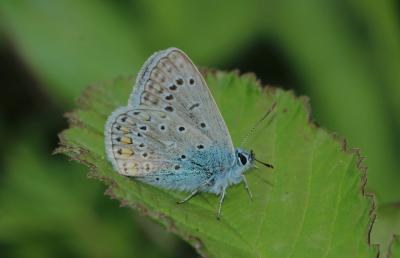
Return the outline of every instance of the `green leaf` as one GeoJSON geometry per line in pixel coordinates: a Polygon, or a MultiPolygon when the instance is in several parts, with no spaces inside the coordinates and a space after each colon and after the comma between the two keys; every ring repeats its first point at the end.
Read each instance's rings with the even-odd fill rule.
{"type": "Polygon", "coordinates": [[[235,145],[239,144],[241,139],[273,103],[277,102],[277,107],[271,117],[252,137],[248,145],[253,149],[260,160],[271,162],[276,168],[272,171],[262,168],[248,172],[248,179],[254,198],[250,201],[242,185],[230,187],[223,208],[221,221],[217,220],[215,214],[218,198],[214,195],[204,193],[183,205],[177,205],[176,201],[186,197],[186,193],[159,189],[119,175],[113,170],[104,153],[103,128],[107,116],[118,106],[126,105],[134,79],[121,79],[88,89],[79,100],[79,109],[69,115],[71,127],[60,135],[61,143],[59,150],[72,158],[89,166],[93,176],[105,181],[110,187],[109,192],[122,202],[138,209],[188,241],[203,255],[216,257],[377,257],[377,249],[368,245],[369,230],[372,225],[373,199],[363,194],[366,178],[358,152],[347,149],[345,142],[328,133],[311,122],[307,98],[296,98],[291,92],[270,88],[261,89],[253,75],[239,76],[235,73],[207,72],[205,77],[228,126],[235,145]]]}

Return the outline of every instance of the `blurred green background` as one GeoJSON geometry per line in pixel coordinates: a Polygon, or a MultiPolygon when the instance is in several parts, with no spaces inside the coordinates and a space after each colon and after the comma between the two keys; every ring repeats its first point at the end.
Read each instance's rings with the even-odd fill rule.
{"type": "Polygon", "coordinates": [[[104,196],[105,187],[99,182],[86,179],[86,168],[52,153],[58,142],[57,133],[68,126],[63,114],[73,108],[74,101],[84,87],[120,76],[135,75],[147,57],[157,50],[173,46],[184,49],[197,65],[226,70],[238,69],[242,72],[255,72],[264,84],[273,84],[310,96],[315,120],[324,127],[346,137],[350,146],[361,148],[368,170],[368,189],[376,194],[378,205],[377,220],[372,230],[371,243],[380,243],[383,254],[393,233],[400,233],[400,52],[400,3],[394,0],[304,1],[167,1],[66,1],[14,1],[0,0],[0,65],[1,69],[0,120],[0,257],[196,257],[194,250],[184,242],[128,208],[119,208],[119,203],[104,196]]]}

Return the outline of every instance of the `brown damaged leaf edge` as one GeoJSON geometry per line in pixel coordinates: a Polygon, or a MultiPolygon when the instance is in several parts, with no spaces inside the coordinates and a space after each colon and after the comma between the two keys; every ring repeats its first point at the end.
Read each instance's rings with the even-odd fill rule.
{"type": "MultiPolygon", "coordinates": [[[[209,257],[207,252],[201,240],[185,231],[177,228],[172,218],[162,213],[149,210],[145,205],[138,203],[130,203],[126,200],[117,198],[113,191],[119,188],[117,184],[114,180],[101,176],[97,172],[97,168],[92,162],[80,158],[83,153],[87,154],[89,152],[77,146],[70,146],[65,139],[63,135],[64,131],[59,134],[60,146],[52,154],[63,154],[69,156],[71,159],[88,166],[90,170],[88,176],[104,182],[108,187],[105,193],[112,199],[118,200],[121,206],[128,206],[137,210],[142,214],[162,223],[168,231],[178,235],[191,244],[202,257],[209,257]]],[[[371,208],[369,212],[370,222],[368,228],[368,232],[366,239],[368,246],[374,248],[377,252],[377,258],[380,258],[379,244],[371,244],[371,233],[376,217],[376,203],[374,194],[366,192],[367,176],[367,168],[363,163],[364,157],[361,156],[359,148],[349,148],[345,139],[330,131],[325,128],[321,128],[331,136],[334,141],[340,144],[343,152],[356,155],[357,161],[357,168],[361,171],[360,184],[360,193],[371,202],[371,208]]],[[[94,95],[104,93],[98,84],[87,87],[82,93],[77,102],[79,108],[66,114],[70,128],[78,127],[79,128],[86,128],[83,122],[73,113],[79,110],[86,110],[90,105],[90,100],[94,95]]],[[[308,115],[308,125],[315,128],[321,129],[319,125],[313,120],[309,98],[306,96],[296,96],[292,90],[284,91],[289,94],[296,100],[301,100],[308,115]]],[[[244,76],[254,79],[255,83],[263,92],[275,95],[276,87],[268,85],[263,86],[254,73],[250,73],[240,74],[240,70],[228,71],[237,78],[244,76]]],[[[223,71],[205,68],[199,69],[205,78],[209,74],[216,76],[223,71]]],[[[122,79],[134,81],[134,77],[124,77],[120,76],[114,80],[103,83],[101,85],[114,82],[122,79]]],[[[93,128],[87,128],[90,130],[93,128]]]]}

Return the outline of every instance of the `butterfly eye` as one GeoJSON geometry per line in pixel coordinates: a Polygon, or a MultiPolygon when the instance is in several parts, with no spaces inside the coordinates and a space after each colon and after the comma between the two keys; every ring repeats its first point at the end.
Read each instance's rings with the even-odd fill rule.
{"type": "Polygon", "coordinates": [[[243,154],[239,153],[238,152],[238,157],[242,165],[245,165],[247,163],[247,159],[243,154]]]}

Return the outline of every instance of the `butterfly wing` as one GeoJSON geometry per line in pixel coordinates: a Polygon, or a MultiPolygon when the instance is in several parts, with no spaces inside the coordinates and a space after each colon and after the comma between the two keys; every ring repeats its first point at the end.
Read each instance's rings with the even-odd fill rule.
{"type": "Polygon", "coordinates": [[[233,145],[224,121],[200,73],[187,56],[180,50],[172,48],[157,53],[150,57],[146,62],[138,76],[135,89],[131,95],[127,107],[117,109],[108,119],[105,129],[105,140],[107,155],[115,168],[120,174],[142,178],[147,182],[169,188],[175,188],[183,190],[191,190],[204,183],[209,175],[207,170],[212,168],[206,164],[207,158],[201,152],[211,154],[208,150],[217,148],[223,150],[217,152],[228,154],[221,158],[213,157],[213,161],[221,163],[212,165],[223,167],[233,159],[233,145]],[[196,160],[192,157],[204,157],[196,160]]]}

